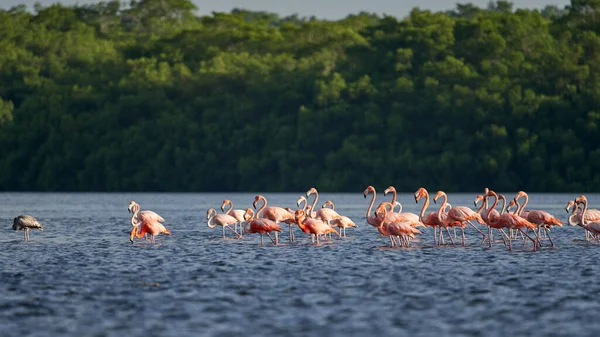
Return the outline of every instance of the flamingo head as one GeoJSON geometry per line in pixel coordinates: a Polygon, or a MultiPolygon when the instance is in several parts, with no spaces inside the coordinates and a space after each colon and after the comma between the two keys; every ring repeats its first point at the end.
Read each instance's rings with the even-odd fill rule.
{"type": "Polygon", "coordinates": [[[515,199],[519,199],[519,198],[527,196],[526,192],[522,191],[519,191],[515,197],[515,199]]]}
{"type": "Polygon", "coordinates": [[[298,200],[297,201],[297,206],[299,207],[301,202],[304,201],[306,204],[307,200],[305,196],[300,196],[298,200]]]}
{"type": "Polygon", "coordinates": [[[575,203],[577,204],[581,203],[585,201],[587,204],[587,198],[583,195],[580,196],[575,199],[575,203]]]}
{"type": "Polygon", "coordinates": [[[139,227],[135,226],[131,229],[130,234],[130,242],[132,243],[134,242],[133,239],[135,235],[138,228],[139,227]]]}
{"type": "Polygon", "coordinates": [[[221,209],[223,212],[226,205],[230,205],[232,203],[231,200],[227,199],[225,200],[223,200],[223,202],[221,206],[221,209]]]}
{"type": "Polygon", "coordinates": [[[259,195],[255,196],[255,199],[253,203],[253,206],[256,210],[256,206],[259,201],[261,197],[262,196],[259,195]]]}
{"type": "Polygon", "coordinates": [[[298,221],[300,219],[305,218],[306,214],[304,210],[296,210],[295,213],[295,220],[298,221]]]}
{"type": "MultiPolygon", "coordinates": [[[[376,217],[380,217],[380,215],[386,216],[387,212],[386,206],[387,206],[385,202],[383,203],[381,203],[377,208],[374,214],[375,214],[376,217]]],[[[386,203],[390,204],[389,202],[386,203]]]]}
{"type": "Polygon", "coordinates": [[[484,200],[484,197],[481,195],[477,195],[474,201],[474,206],[476,207],[478,202],[484,200]]]}
{"type": "Polygon", "coordinates": [[[393,186],[389,186],[388,188],[384,190],[384,195],[386,195],[391,192],[396,192],[396,190],[393,186]]]}
{"type": "Polygon", "coordinates": [[[575,200],[570,200],[567,204],[565,209],[568,214],[569,210],[569,209],[575,205],[575,200]]]}
{"type": "Polygon", "coordinates": [[[207,219],[209,219],[213,216],[217,214],[216,210],[213,208],[209,208],[207,211],[207,219]]]}
{"type": "Polygon", "coordinates": [[[364,197],[365,199],[369,193],[375,193],[375,188],[373,186],[369,185],[364,191],[363,193],[364,197]]]}
{"type": "Polygon", "coordinates": [[[309,189],[306,193],[306,197],[308,197],[312,194],[316,194],[318,193],[316,189],[313,187],[309,189]]]}
{"type": "Polygon", "coordinates": [[[485,190],[487,191],[484,196],[487,197],[494,196],[492,197],[497,197],[497,195],[493,190],[486,188],[485,190]]]}
{"type": "Polygon", "coordinates": [[[139,203],[138,205],[135,201],[131,201],[128,207],[128,212],[133,213],[137,212],[136,211],[136,209],[139,210],[139,203]]]}
{"type": "Polygon", "coordinates": [[[434,203],[436,203],[437,199],[439,199],[441,197],[447,195],[442,191],[441,190],[437,192],[436,195],[433,200],[434,200],[434,203]]]}
{"type": "Polygon", "coordinates": [[[516,198],[512,200],[511,200],[508,205],[506,209],[507,211],[507,212],[513,207],[516,205],[516,198]]]}
{"type": "Polygon", "coordinates": [[[244,220],[247,221],[252,220],[254,216],[254,212],[251,208],[247,208],[245,211],[244,216],[244,220]]]}
{"type": "Polygon", "coordinates": [[[422,187],[421,186],[414,194],[415,202],[418,203],[418,201],[420,198],[427,197],[428,193],[426,189],[422,187]]]}
{"type": "Polygon", "coordinates": [[[322,206],[322,208],[325,208],[327,206],[331,206],[333,207],[334,205],[332,201],[331,200],[327,200],[322,206]]]}

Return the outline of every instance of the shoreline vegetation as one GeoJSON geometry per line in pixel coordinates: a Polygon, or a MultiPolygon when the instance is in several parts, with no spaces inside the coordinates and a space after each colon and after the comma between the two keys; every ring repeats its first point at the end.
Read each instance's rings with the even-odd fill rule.
{"type": "Polygon", "coordinates": [[[320,191],[357,192],[368,186],[395,186],[399,191],[412,192],[419,186],[451,192],[481,191],[485,187],[503,190],[538,192],[600,192],[600,132],[600,0],[573,0],[565,8],[518,9],[506,1],[491,2],[486,9],[463,3],[447,13],[414,9],[405,18],[359,13],[334,21],[241,10],[197,17],[195,5],[187,0],[141,0],[128,4],[112,1],[89,5],[16,7],[0,11],[0,191],[59,191],[279,192],[304,190],[315,185],[320,191]]]}

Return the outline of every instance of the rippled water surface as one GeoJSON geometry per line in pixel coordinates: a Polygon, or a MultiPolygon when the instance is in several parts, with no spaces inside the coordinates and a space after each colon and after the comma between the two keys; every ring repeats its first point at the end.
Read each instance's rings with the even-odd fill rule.
{"type": "MultiPolygon", "coordinates": [[[[391,336],[426,336],[449,335],[472,336],[597,336],[600,330],[600,264],[600,245],[585,241],[582,228],[567,226],[551,230],[557,248],[544,247],[536,252],[517,244],[511,253],[500,242],[491,249],[480,244],[481,237],[472,228],[467,231],[467,246],[432,246],[432,229],[425,229],[421,241],[410,248],[390,248],[387,240],[364,221],[368,202],[360,192],[353,194],[320,194],[319,206],[328,198],[335,202],[337,211],[352,218],[360,227],[347,230],[349,238],[314,246],[307,235],[295,228],[297,242],[290,245],[288,227],[283,227],[280,246],[274,247],[268,240],[260,247],[258,235],[245,235],[242,240],[222,239],[220,228],[209,229],[206,224],[206,208],[219,208],[223,199],[232,198],[235,209],[250,207],[255,194],[34,194],[0,193],[0,220],[3,229],[0,238],[0,336],[174,336],[191,335],[214,336],[391,336]],[[131,199],[163,216],[173,236],[158,236],[155,245],[138,238],[133,245],[129,242],[130,218],[126,208],[131,199]],[[19,214],[32,214],[44,225],[45,231],[32,231],[30,242],[23,242],[22,232],[11,231],[12,219],[19,214]]],[[[545,209],[566,222],[565,203],[578,194],[531,194],[528,209],[545,209]]],[[[293,208],[300,193],[266,194],[269,204],[293,208]]],[[[472,206],[475,194],[449,194],[452,205],[472,206]]],[[[405,210],[417,213],[420,209],[410,194],[399,194],[405,210]]],[[[590,205],[599,208],[600,195],[588,195],[590,205]]]]}

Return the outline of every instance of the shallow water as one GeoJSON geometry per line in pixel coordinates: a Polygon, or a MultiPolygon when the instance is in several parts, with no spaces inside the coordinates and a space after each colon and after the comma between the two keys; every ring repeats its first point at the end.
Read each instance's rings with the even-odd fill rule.
{"type": "MultiPolygon", "coordinates": [[[[480,243],[482,237],[472,229],[467,230],[467,246],[432,246],[432,230],[425,228],[421,241],[410,248],[392,248],[364,219],[368,203],[360,192],[353,194],[320,194],[319,205],[329,198],[334,201],[338,212],[353,219],[360,227],[347,229],[349,238],[314,246],[307,235],[295,229],[297,243],[289,244],[288,226],[282,226],[281,245],[274,247],[268,239],[259,247],[259,235],[246,235],[240,240],[233,239],[230,231],[223,241],[220,228],[210,229],[206,226],[206,208],[219,208],[223,198],[232,199],[236,209],[250,207],[255,194],[91,194],[0,193],[0,223],[4,223],[0,242],[0,336],[174,336],[191,335],[214,336],[290,336],[387,336],[392,335],[425,336],[448,335],[473,336],[539,335],[550,336],[594,336],[600,331],[599,266],[600,245],[585,241],[582,228],[567,226],[551,230],[557,247],[544,246],[539,252],[515,243],[512,253],[500,243],[490,249],[480,243]],[[128,239],[131,220],[126,208],[131,199],[163,216],[173,236],[158,236],[154,245],[140,238],[132,245],[128,239]],[[33,214],[44,226],[44,232],[31,231],[31,242],[23,242],[22,232],[11,231],[12,219],[19,214],[33,214]]],[[[531,194],[528,209],[544,209],[566,222],[565,203],[579,194],[531,194]]],[[[300,193],[266,194],[269,204],[293,208],[300,193]]],[[[475,193],[448,195],[452,205],[472,206],[475,193]]],[[[409,193],[398,196],[406,211],[418,213],[420,207],[409,193]]],[[[598,207],[600,195],[587,195],[590,205],[598,207]]]]}

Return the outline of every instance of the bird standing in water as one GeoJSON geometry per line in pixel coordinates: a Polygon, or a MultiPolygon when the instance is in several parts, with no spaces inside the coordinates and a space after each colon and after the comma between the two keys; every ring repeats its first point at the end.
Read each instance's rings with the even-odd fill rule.
{"type": "Polygon", "coordinates": [[[29,229],[38,229],[43,231],[43,227],[34,217],[27,215],[20,215],[14,219],[12,229],[16,231],[17,230],[24,230],[24,241],[29,241],[29,229]]]}

